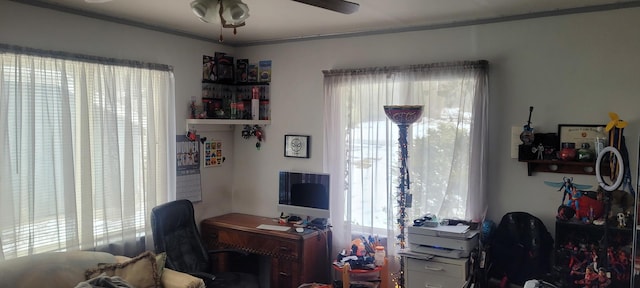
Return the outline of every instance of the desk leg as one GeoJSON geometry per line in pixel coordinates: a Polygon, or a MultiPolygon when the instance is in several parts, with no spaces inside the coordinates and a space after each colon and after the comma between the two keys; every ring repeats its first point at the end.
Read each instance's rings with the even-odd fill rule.
{"type": "Polygon", "coordinates": [[[388,260],[385,256],[384,261],[384,262],[382,270],[380,272],[380,277],[381,281],[380,288],[387,288],[389,279],[389,277],[388,260]]]}
{"type": "Polygon", "coordinates": [[[349,278],[350,264],[346,262],[342,269],[342,277],[343,287],[341,288],[350,288],[350,276],[349,278]]]}

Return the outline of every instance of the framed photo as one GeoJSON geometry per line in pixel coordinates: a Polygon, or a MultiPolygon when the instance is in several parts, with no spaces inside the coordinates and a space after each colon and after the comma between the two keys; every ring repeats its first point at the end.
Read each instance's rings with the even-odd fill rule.
{"type": "Polygon", "coordinates": [[[210,167],[221,166],[224,160],[222,154],[222,141],[216,140],[211,141],[204,141],[203,165],[205,168],[210,167]]]}
{"type": "Polygon", "coordinates": [[[285,135],[284,138],[284,157],[305,158],[309,158],[310,154],[309,155],[310,149],[310,136],[300,135],[285,135]]]}
{"type": "Polygon", "coordinates": [[[561,147],[561,143],[568,142],[575,143],[575,147],[578,148],[580,147],[582,143],[588,143],[592,148],[594,144],[597,137],[604,137],[606,124],[585,125],[579,124],[558,124],[558,136],[559,140],[558,147],[561,147]]]}

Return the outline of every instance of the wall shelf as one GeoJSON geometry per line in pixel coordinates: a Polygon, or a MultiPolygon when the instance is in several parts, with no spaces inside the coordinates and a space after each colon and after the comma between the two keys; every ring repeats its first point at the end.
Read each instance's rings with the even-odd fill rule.
{"type": "MultiPolygon", "coordinates": [[[[533,172],[561,173],[572,174],[578,174],[595,175],[595,162],[568,161],[556,160],[520,160],[520,162],[526,162],[528,169],[528,176],[532,176],[533,172]]],[[[604,176],[609,176],[609,169],[604,163],[600,170],[604,176]]]]}
{"type": "Polygon", "coordinates": [[[271,122],[271,120],[259,120],[237,119],[186,119],[186,130],[188,131],[192,126],[197,125],[216,125],[209,128],[211,129],[205,129],[205,131],[224,131],[233,130],[235,125],[251,125],[249,126],[258,125],[269,125],[271,122]]]}

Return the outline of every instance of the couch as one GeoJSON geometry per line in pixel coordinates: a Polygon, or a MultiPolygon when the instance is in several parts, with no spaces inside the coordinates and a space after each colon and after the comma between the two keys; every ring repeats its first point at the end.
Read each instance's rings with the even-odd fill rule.
{"type": "Polygon", "coordinates": [[[132,258],[110,254],[105,252],[81,251],[74,252],[55,252],[32,255],[4,261],[0,261],[0,287],[25,288],[38,287],[65,288],[80,287],[99,276],[116,276],[137,288],[151,288],[155,287],[170,288],[205,288],[202,280],[187,274],[164,268],[164,262],[163,255],[156,255],[149,251],[132,258]]]}

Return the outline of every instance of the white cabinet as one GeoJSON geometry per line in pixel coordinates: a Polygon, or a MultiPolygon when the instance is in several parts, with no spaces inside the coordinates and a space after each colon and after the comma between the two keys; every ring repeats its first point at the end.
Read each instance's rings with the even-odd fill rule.
{"type": "Polygon", "coordinates": [[[434,257],[429,259],[423,258],[415,258],[411,256],[403,256],[403,261],[405,261],[405,283],[407,288],[415,288],[419,287],[434,288],[461,288],[465,286],[469,275],[468,258],[463,258],[457,259],[441,257],[434,257]]]}

